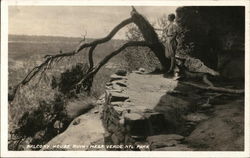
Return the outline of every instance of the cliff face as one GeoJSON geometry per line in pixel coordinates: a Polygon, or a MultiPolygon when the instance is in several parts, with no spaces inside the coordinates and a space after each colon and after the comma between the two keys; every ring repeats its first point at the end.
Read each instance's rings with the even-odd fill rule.
{"type": "Polygon", "coordinates": [[[244,59],[245,27],[245,7],[204,7],[181,7],[176,10],[178,18],[176,20],[182,31],[184,31],[184,35],[181,39],[181,43],[180,45],[183,49],[178,52],[184,51],[187,52],[192,56],[196,57],[200,59],[208,66],[215,69],[220,71],[223,77],[231,79],[240,79],[244,78],[244,59]]]}

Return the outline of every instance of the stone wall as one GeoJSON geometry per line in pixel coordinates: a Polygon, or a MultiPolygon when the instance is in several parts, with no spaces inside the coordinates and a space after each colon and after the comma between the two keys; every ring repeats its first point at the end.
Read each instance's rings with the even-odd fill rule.
{"type": "MultiPolygon", "coordinates": [[[[125,74],[119,75],[115,74],[111,76],[110,82],[106,83],[105,103],[104,105],[102,118],[103,120],[103,124],[107,131],[105,135],[105,142],[107,146],[107,144],[118,145],[133,145],[136,143],[136,139],[134,139],[136,136],[139,137],[142,135],[144,128],[146,128],[146,123],[142,116],[138,113],[131,112],[131,108],[132,104],[129,99],[129,97],[126,93],[127,83],[127,78],[125,74]],[[145,127],[139,128],[138,124],[145,127]]],[[[127,150],[136,150],[131,147],[127,150]]]]}
{"type": "Polygon", "coordinates": [[[105,145],[117,145],[117,149],[115,148],[109,149],[111,150],[192,150],[186,146],[181,144],[185,137],[175,134],[164,134],[165,126],[165,117],[163,113],[155,112],[153,109],[143,110],[138,109],[130,99],[127,90],[128,86],[126,73],[124,70],[124,73],[120,73],[111,75],[110,83],[109,81],[106,85],[105,102],[104,104],[102,116],[103,124],[106,130],[105,138],[105,145]]]}

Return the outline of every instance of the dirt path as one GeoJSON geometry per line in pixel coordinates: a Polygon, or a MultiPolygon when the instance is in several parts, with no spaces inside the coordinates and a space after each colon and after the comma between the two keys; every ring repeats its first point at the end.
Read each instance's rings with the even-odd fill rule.
{"type": "Polygon", "coordinates": [[[153,109],[158,103],[161,97],[167,93],[168,92],[174,90],[174,89],[177,85],[177,81],[175,81],[172,79],[165,78],[161,75],[144,74],[140,74],[132,73],[128,76],[128,87],[127,91],[126,91],[130,98],[131,102],[132,102],[138,107],[136,108],[147,109],[153,109]]]}

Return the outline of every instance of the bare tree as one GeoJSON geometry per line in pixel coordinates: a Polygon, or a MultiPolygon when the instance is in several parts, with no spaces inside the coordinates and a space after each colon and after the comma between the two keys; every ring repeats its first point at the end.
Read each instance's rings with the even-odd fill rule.
{"type": "MultiPolygon", "coordinates": [[[[85,42],[85,38],[82,40],[75,50],[69,52],[56,54],[57,55],[45,55],[45,61],[40,64],[32,69],[20,83],[15,86],[11,95],[9,92],[9,101],[12,101],[14,98],[16,93],[20,87],[25,85],[29,83],[31,79],[38,75],[44,75],[46,71],[52,67],[52,62],[59,62],[62,58],[69,57],[73,56],[79,53],[86,48],[90,48],[88,54],[89,69],[85,75],[83,75],[81,80],[75,85],[77,89],[78,86],[84,87],[84,91],[90,91],[92,84],[93,79],[95,75],[100,69],[104,65],[113,57],[121,52],[125,49],[129,47],[148,47],[155,55],[159,61],[161,65],[161,71],[168,70],[170,66],[170,60],[165,57],[165,48],[158,36],[154,28],[148,21],[148,20],[139,13],[138,13],[133,6],[131,13],[130,12],[131,17],[124,20],[111,30],[111,31],[106,37],[95,40],[89,43],[85,42]],[[107,42],[112,39],[113,36],[121,29],[131,23],[135,24],[138,28],[140,32],[137,31],[137,34],[141,34],[144,40],[130,41],[121,46],[120,48],[112,52],[108,55],[96,65],[93,60],[93,53],[96,47],[101,44],[107,42]]],[[[164,20],[159,22],[163,26],[167,25],[164,20]]],[[[231,90],[227,92],[235,92],[231,90]]],[[[223,89],[222,91],[228,91],[223,89]]],[[[241,90],[240,93],[244,93],[241,90]]]]}
{"type": "Polygon", "coordinates": [[[14,98],[16,93],[20,87],[25,85],[29,83],[31,79],[37,75],[43,75],[46,71],[52,67],[52,62],[59,62],[62,58],[69,57],[73,56],[79,53],[86,48],[90,48],[88,54],[89,69],[85,75],[82,78],[75,86],[83,86],[85,90],[90,90],[93,78],[103,65],[104,65],[113,57],[121,52],[125,49],[129,47],[139,46],[142,47],[147,47],[151,49],[158,59],[162,65],[162,69],[168,69],[169,65],[170,65],[168,60],[165,56],[165,48],[159,39],[154,29],[150,23],[142,15],[138,13],[134,7],[132,6],[131,17],[122,21],[122,22],[112,29],[110,33],[106,37],[95,40],[89,43],[85,42],[85,38],[82,40],[75,50],[69,52],[56,54],[57,55],[45,55],[45,61],[40,64],[32,69],[21,82],[14,87],[12,94],[9,94],[9,101],[12,101],[14,98]],[[93,59],[93,53],[95,49],[98,45],[106,42],[112,39],[113,36],[121,29],[127,25],[133,23],[139,28],[139,29],[144,39],[143,41],[130,41],[121,46],[120,48],[112,52],[97,64],[95,66],[93,59]]]}

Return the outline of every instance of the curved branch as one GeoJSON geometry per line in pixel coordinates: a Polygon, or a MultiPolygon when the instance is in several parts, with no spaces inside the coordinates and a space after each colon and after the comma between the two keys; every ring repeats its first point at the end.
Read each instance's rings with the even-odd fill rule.
{"type": "MultiPolygon", "coordinates": [[[[23,85],[29,82],[42,68],[48,65],[48,63],[52,63],[55,59],[66,57],[73,56],[79,52],[83,49],[88,47],[92,47],[90,51],[91,56],[92,56],[93,51],[96,46],[97,45],[108,41],[122,28],[133,21],[131,20],[133,19],[129,18],[123,21],[114,28],[106,37],[99,39],[96,40],[92,42],[88,43],[81,44],[73,51],[65,53],[62,53],[54,55],[46,55],[45,58],[48,58],[43,63],[33,69],[29,73],[24,79],[21,83],[23,85]]],[[[91,58],[90,61],[93,66],[93,61],[92,57],[89,58],[91,58]]]]}
{"type": "Polygon", "coordinates": [[[97,45],[95,45],[91,47],[89,51],[88,58],[89,56],[89,71],[93,68],[94,64],[93,57],[93,52],[97,45]]]}
{"type": "Polygon", "coordinates": [[[35,76],[40,72],[45,72],[51,65],[54,61],[58,61],[65,57],[68,57],[73,56],[79,53],[82,49],[86,48],[91,47],[90,51],[89,52],[89,56],[90,68],[92,68],[94,64],[93,61],[93,52],[95,48],[97,45],[108,41],[122,28],[128,24],[132,23],[132,18],[127,18],[129,19],[126,19],[116,26],[106,37],[99,39],[93,41],[89,43],[85,43],[85,37],[81,42],[74,51],[67,52],[54,55],[47,55],[43,57],[47,59],[44,62],[38,66],[34,67],[26,76],[23,80],[14,87],[13,94],[9,94],[10,98],[9,100],[13,100],[15,96],[17,91],[21,86],[26,84],[35,76]]]}
{"type": "Polygon", "coordinates": [[[133,22],[132,18],[127,18],[129,19],[126,19],[119,24],[105,37],[94,41],[90,43],[82,44],[84,45],[79,46],[79,48],[74,51],[78,52],[87,47],[88,47],[100,44],[108,41],[121,29],[125,26],[133,22]]]}
{"type": "Polygon", "coordinates": [[[132,7],[133,9],[131,13],[131,17],[123,21],[114,28],[113,29],[106,37],[92,41],[92,42],[87,43],[84,41],[81,42],[75,50],[70,52],[57,54],[55,55],[47,55],[45,56],[46,60],[41,64],[33,69],[31,71],[15,88],[14,91],[13,100],[17,91],[17,89],[21,86],[26,84],[35,76],[39,73],[44,74],[44,73],[47,69],[51,68],[51,64],[55,61],[59,62],[58,61],[65,57],[73,56],[79,53],[82,49],[86,48],[91,47],[89,51],[89,61],[90,67],[86,76],[84,76],[82,80],[81,79],[80,84],[87,81],[91,80],[91,79],[98,71],[102,66],[108,62],[111,58],[119,53],[126,48],[130,46],[148,46],[155,54],[158,58],[162,65],[164,69],[168,68],[170,62],[166,59],[165,54],[165,48],[163,44],[159,41],[158,37],[151,24],[140,14],[136,11],[134,7],[132,7]],[[93,57],[93,52],[95,48],[97,45],[108,41],[122,28],[128,24],[132,23],[132,22],[136,24],[141,32],[143,36],[146,41],[129,42],[125,44],[120,48],[104,58],[98,65],[94,66],[93,57]]]}
{"type": "Polygon", "coordinates": [[[89,79],[93,77],[99,70],[102,66],[106,64],[111,58],[118,54],[122,51],[128,47],[137,46],[144,46],[151,47],[151,44],[145,41],[131,41],[127,43],[126,43],[121,47],[118,49],[114,51],[108,55],[101,61],[95,66],[93,67],[91,71],[84,76],[82,80],[79,81],[76,85],[76,86],[80,85],[85,82],[89,79]]]}

